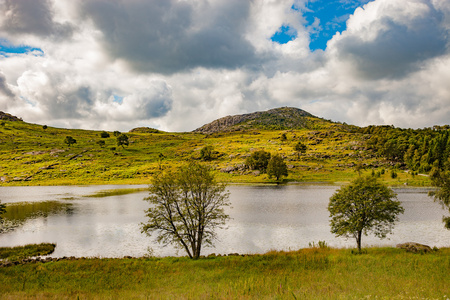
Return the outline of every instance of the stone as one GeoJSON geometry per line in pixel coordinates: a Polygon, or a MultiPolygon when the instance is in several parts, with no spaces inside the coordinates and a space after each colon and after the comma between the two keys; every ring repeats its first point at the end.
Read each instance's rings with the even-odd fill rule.
{"type": "Polygon", "coordinates": [[[396,246],[397,248],[404,249],[408,252],[417,253],[424,253],[431,252],[432,250],[430,246],[417,243],[413,242],[406,242],[408,243],[398,244],[396,246]]]}

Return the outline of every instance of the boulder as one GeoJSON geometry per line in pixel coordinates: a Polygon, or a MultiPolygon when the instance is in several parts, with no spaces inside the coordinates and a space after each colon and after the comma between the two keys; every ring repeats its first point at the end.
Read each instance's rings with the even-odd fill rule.
{"type": "Polygon", "coordinates": [[[396,245],[397,248],[404,249],[408,252],[417,253],[425,253],[430,252],[433,250],[429,246],[413,242],[409,242],[405,243],[396,245]]]}

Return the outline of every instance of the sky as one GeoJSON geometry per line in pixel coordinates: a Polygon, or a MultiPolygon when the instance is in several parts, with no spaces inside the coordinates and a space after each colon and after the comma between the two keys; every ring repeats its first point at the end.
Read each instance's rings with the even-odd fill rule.
{"type": "Polygon", "coordinates": [[[221,117],[286,106],[299,108],[326,119],[360,126],[375,125],[391,125],[404,128],[419,128],[450,124],[450,0],[182,0],[0,0],[0,110],[22,118],[27,122],[58,127],[126,131],[138,127],[150,127],[168,131],[190,131],[221,117]]]}

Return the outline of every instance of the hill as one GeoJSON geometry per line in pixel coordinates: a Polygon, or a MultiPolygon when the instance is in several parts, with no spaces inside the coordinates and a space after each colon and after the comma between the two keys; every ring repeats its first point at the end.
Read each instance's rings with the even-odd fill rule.
{"type": "Polygon", "coordinates": [[[355,166],[367,174],[375,174],[384,181],[397,185],[429,185],[429,178],[425,176],[416,176],[418,171],[428,172],[436,159],[441,160],[450,150],[449,131],[447,127],[410,131],[378,126],[364,128],[332,122],[314,116],[302,110],[293,108],[281,108],[268,111],[220,119],[193,132],[175,133],[159,131],[151,128],[138,128],[127,133],[129,145],[125,147],[118,146],[114,131],[106,138],[101,131],[56,128],[23,122],[18,117],[3,119],[0,126],[0,185],[59,185],[82,184],[148,184],[153,175],[193,160],[200,160],[203,147],[212,149],[212,157],[204,162],[214,169],[219,180],[227,182],[252,183],[274,182],[265,174],[251,170],[245,166],[246,159],[255,151],[262,150],[283,156],[289,170],[288,181],[315,182],[337,182],[348,181],[358,176],[355,166]],[[307,147],[306,153],[298,153],[295,149],[299,141],[307,147]],[[66,136],[71,136],[77,142],[69,146],[65,143],[66,136]],[[414,172],[406,172],[408,166],[414,172]],[[439,149],[445,148],[449,151],[443,152],[439,149]],[[410,158],[405,164],[404,157],[410,158]]]}
{"type": "Polygon", "coordinates": [[[224,132],[241,131],[251,129],[282,130],[293,129],[316,129],[321,126],[329,125],[334,123],[315,116],[301,109],[289,107],[284,107],[246,114],[223,117],[205,125],[193,131],[206,134],[210,134],[220,132],[224,132]]]}

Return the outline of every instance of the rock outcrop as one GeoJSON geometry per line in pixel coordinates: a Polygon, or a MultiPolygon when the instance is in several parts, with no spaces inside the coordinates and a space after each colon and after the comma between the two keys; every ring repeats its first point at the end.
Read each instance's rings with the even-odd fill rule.
{"type": "Polygon", "coordinates": [[[310,114],[310,113],[300,109],[288,107],[282,107],[265,111],[239,115],[229,116],[218,119],[193,131],[208,134],[219,132],[226,132],[243,130],[253,128],[259,128],[264,127],[272,129],[295,129],[306,128],[311,121],[309,118],[320,120],[323,120],[310,114]]]}
{"type": "Polygon", "coordinates": [[[409,242],[405,243],[396,245],[397,248],[404,249],[408,252],[417,253],[425,253],[433,251],[431,250],[433,249],[429,246],[413,242],[409,242]]]}
{"type": "Polygon", "coordinates": [[[1,110],[0,112],[0,120],[15,121],[22,121],[22,119],[7,113],[2,112],[1,110]]]}

